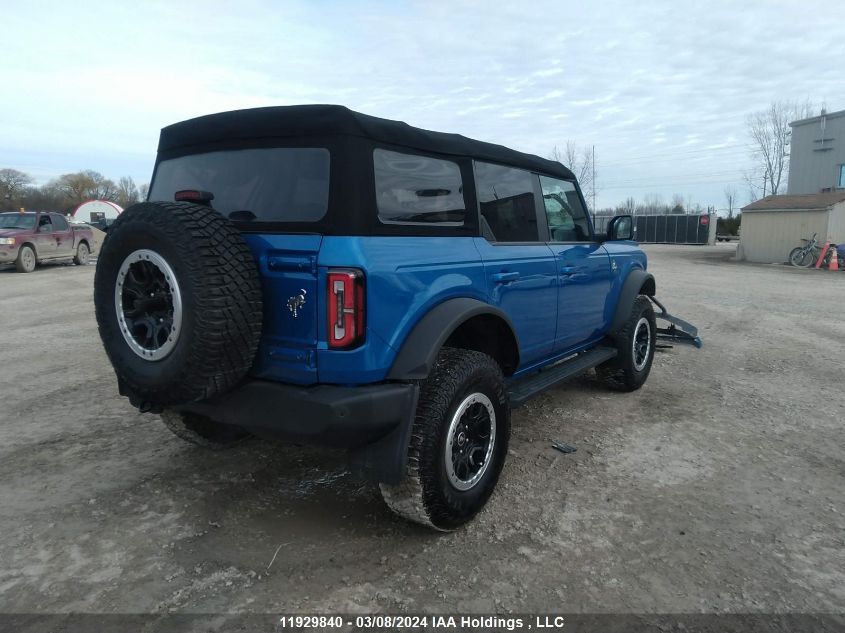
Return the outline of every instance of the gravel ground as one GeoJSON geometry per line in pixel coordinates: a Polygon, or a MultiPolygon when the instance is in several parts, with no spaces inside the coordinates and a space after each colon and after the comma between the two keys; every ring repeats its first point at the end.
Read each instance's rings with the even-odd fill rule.
{"type": "Polygon", "coordinates": [[[342,453],[252,441],[218,454],[187,445],[167,432],[156,416],[139,414],[121,397],[97,336],[91,296],[94,267],[47,266],[28,276],[0,270],[0,509],[0,612],[81,612],[430,612],[845,612],[845,453],[842,445],[845,274],[732,263],[733,246],[712,247],[646,246],[662,300],[676,313],[700,326],[704,349],[676,348],[659,354],[647,384],[636,394],[609,393],[589,375],[546,393],[515,413],[512,449],[498,489],[485,511],[467,528],[449,535],[435,534],[392,517],[372,486],[347,474],[342,453]],[[577,445],[577,453],[564,455],[549,448],[554,439],[577,445]]]}

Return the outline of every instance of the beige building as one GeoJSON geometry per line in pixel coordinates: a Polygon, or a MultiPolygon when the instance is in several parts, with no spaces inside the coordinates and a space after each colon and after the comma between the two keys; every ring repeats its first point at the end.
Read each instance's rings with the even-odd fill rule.
{"type": "Polygon", "coordinates": [[[835,243],[845,242],[845,190],[836,192],[799,195],[781,195],[769,196],[748,205],[742,209],[742,219],[737,258],[752,262],[765,263],[781,263],[787,261],[789,252],[796,246],[801,245],[801,238],[810,239],[815,232],[821,244],[828,239],[835,243]]]}

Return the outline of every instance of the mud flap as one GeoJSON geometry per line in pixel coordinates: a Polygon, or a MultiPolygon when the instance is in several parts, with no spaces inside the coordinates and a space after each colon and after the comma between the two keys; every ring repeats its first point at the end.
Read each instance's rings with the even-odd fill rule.
{"type": "Polygon", "coordinates": [[[655,314],[655,317],[669,323],[668,327],[658,327],[656,335],[658,339],[675,343],[689,344],[693,345],[697,348],[701,348],[703,344],[698,334],[697,328],[691,324],[683,320],[668,313],[664,305],[652,295],[648,298],[661,310],[655,314]]]}
{"type": "Polygon", "coordinates": [[[415,384],[413,389],[409,391],[406,403],[404,419],[388,434],[375,442],[350,450],[348,455],[349,465],[352,472],[370,481],[395,485],[399,484],[406,475],[408,449],[419,397],[419,386],[415,384]]]}

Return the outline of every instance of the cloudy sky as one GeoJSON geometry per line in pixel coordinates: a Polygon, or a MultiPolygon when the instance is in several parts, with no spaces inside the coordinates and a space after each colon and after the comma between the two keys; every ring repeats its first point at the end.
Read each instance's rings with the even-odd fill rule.
{"type": "Polygon", "coordinates": [[[845,5],[842,0],[670,2],[569,2],[431,1],[427,2],[281,1],[196,2],[185,0],[160,2],[88,1],[84,3],[1,0],[4,61],[0,97],[0,166],[21,169],[43,182],[61,173],[91,168],[114,178],[130,174],[138,183],[149,181],[160,127],[205,113],[257,106],[308,103],[340,103],[369,114],[402,120],[425,128],[455,132],[545,156],[568,140],[596,148],[598,207],[613,205],[630,196],[660,195],[668,201],[675,192],[702,204],[725,207],[723,188],[730,183],[740,188],[740,202],[747,200],[741,174],[753,163],[745,128],[745,117],[776,99],[809,99],[836,111],[845,108],[845,5]]]}

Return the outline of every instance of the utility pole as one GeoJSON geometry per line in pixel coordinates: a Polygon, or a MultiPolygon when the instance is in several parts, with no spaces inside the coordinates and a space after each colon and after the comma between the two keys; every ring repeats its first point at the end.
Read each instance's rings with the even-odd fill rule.
{"type": "Polygon", "coordinates": [[[591,160],[592,168],[591,184],[592,188],[592,210],[595,215],[596,209],[596,204],[595,197],[596,193],[595,186],[595,146],[593,143],[592,148],[592,156],[591,160]]]}

